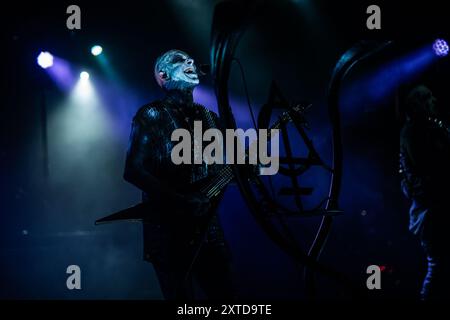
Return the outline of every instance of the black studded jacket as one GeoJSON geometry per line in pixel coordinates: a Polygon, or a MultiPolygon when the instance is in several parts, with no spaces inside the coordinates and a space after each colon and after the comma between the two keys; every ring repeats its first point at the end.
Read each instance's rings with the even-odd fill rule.
{"type": "MultiPolygon", "coordinates": [[[[151,221],[144,221],[144,259],[151,261],[160,260],[167,264],[168,258],[163,256],[165,251],[171,250],[175,252],[183,249],[185,240],[190,236],[182,233],[192,231],[187,225],[192,221],[193,212],[189,212],[185,196],[195,191],[195,185],[212,177],[221,169],[221,165],[191,164],[184,164],[176,165],[172,162],[171,155],[172,148],[179,142],[171,142],[171,135],[175,129],[183,128],[189,131],[193,140],[194,121],[202,121],[203,132],[210,128],[220,128],[220,123],[216,114],[208,110],[203,106],[195,103],[184,95],[177,91],[171,91],[162,99],[145,105],[138,110],[133,120],[125,167],[124,178],[143,191],[143,201],[149,203],[149,215],[158,218],[151,221]]],[[[208,238],[223,241],[222,232],[217,220],[217,216],[213,214],[213,220],[210,224],[208,238]]],[[[180,252],[172,254],[180,256],[180,252]]]]}

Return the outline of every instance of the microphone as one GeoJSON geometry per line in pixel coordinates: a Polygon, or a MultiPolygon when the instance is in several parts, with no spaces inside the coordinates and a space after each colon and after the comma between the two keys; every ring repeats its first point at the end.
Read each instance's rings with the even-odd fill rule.
{"type": "Polygon", "coordinates": [[[211,65],[209,64],[201,64],[201,66],[200,64],[198,68],[199,70],[199,75],[204,76],[208,75],[211,71],[211,65]]]}

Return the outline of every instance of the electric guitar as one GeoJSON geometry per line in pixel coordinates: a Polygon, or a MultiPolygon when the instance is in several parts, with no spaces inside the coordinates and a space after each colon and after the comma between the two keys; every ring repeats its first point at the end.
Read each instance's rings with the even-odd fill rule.
{"type": "MultiPolygon", "coordinates": [[[[233,170],[230,164],[225,164],[223,167],[215,176],[203,183],[201,182],[197,183],[192,187],[194,189],[207,197],[210,201],[213,207],[218,201],[223,190],[234,178],[233,170]]],[[[151,216],[151,208],[148,203],[143,202],[129,208],[117,212],[102,218],[95,221],[96,225],[117,221],[121,221],[125,220],[130,221],[141,221],[151,216]]],[[[285,111],[268,131],[268,140],[271,140],[271,129],[279,129],[284,124],[292,121],[293,119],[292,114],[303,114],[311,105],[305,106],[297,105],[287,111],[285,111]]],[[[248,149],[246,153],[248,156],[248,149]]]]}

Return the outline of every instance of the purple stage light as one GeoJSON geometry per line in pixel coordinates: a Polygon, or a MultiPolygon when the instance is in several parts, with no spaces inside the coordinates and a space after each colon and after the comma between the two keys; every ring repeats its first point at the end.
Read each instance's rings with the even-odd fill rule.
{"type": "Polygon", "coordinates": [[[446,41],[442,39],[438,39],[434,42],[433,47],[433,49],[436,55],[440,57],[442,57],[447,56],[447,55],[449,51],[449,47],[446,41]]]}
{"type": "Polygon", "coordinates": [[[40,66],[44,69],[46,69],[52,66],[53,66],[53,55],[52,55],[48,52],[41,52],[37,58],[37,62],[39,66],[40,66]]]}
{"type": "Polygon", "coordinates": [[[77,77],[78,76],[73,68],[69,62],[54,55],[53,59],[53,63],[52,67],[45,70],[59,88],[65,92],[70,92],[78,80],[77,77]]]}

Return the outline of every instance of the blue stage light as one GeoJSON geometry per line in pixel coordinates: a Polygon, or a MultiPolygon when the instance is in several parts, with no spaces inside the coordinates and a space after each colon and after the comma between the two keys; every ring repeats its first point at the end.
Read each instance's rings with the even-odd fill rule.
{"type": "Polygon", "coordinates": [[[44,69],[46,69],[52,66],[53,64],[53,55],[48,52],[41,52],[37,58],[37,61],[38,65],[44,69]]]}
{"type": "Polygon", "coordinates": [[[101,54],[103,50],[102,46],[96,45],[92,47],[91,50],[92,55],[97,56],[101,54]]]}
{"type": "Polygon", "coordinates": [[[446,41],[442,39],[438,39],[434,42],[433,47],[433,49],[436,55],[442,57],[447,56],[449,51],[449,47],[446,41]]]}

